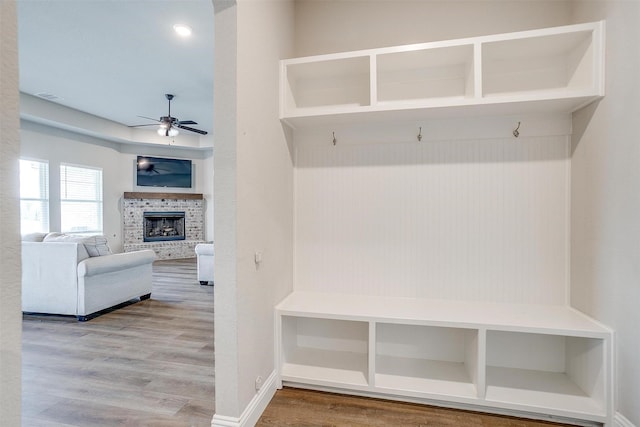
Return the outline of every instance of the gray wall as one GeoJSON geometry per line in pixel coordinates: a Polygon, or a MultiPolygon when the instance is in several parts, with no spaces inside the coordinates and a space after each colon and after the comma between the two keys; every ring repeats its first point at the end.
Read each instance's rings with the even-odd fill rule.
{"type": "Polygon", "coordinates": [[[636,425],[640,425],[640,366],[637,359],[640,352],[640,309],[640,186],[640,147],[636,120],[640,115],[640,86],[637,81],[640,74],[640,58],[638,47],[640,43],[640,1],[574,1],[574,22],[585,22],[606,19],[606,96],[596,105],[590,106],[574,114],[574,126],[571,182],[572,186],[571,207],[572,211],[571,304],[616,330],[616,377],[617,411],[636,425]]]}
{"type": "Polygon", "coordinates": [[[215,232],[216,254],[215,342],[216,352],[216,416],[222,422],[224,417],[239,418],[255,397],[264,405],[270,397],[263,387],[263,395],[256,395],[255,380],[260,376],[266,382],[274,372],[274,305],[292,291],[293,250],[293,163],[285,132],[278,118],[278,60],[292,55],[293,1],[214,1],[215,17],[215,88],[214,113],[217,133],[215,159],[215,232]],[[254,263],[255,252],[262,253],[262,263],[254,263]]]}
{"type": "Polygon", "coordinates": [[[19,180],[18,169],[19,133],[18,68],[16,2],[8,1],[0,1],[0,99],[2,99],[0,119],[0,218],[4,227],[0,258],[0,424],[19,427],[21,420],[21,320],[20,244],[19,229],[19,180]]]}

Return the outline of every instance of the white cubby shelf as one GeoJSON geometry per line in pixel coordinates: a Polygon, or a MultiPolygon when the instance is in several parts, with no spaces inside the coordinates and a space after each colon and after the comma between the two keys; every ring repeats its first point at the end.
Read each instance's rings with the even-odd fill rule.
{"type": "Polygon", "coordinates": [[[570,113],[604,96],[604,21],[502,34],[322,55],[282,60],[280,66],[280,119],[292,127],[300,127],[386,120],[418,120],[447,117],[561,112],[570,113]]]}
{"type": "Polygon", "coordinates": [[[280,383],[300,387],[318,387],[334,391],[429,403],[456,404],[488,410],[552,416],[612,425],[612,331],[584,314],[568,306],[554,306],[353,295],[313,292],[293,292],[276,307],[277,363],[280,383]]]}

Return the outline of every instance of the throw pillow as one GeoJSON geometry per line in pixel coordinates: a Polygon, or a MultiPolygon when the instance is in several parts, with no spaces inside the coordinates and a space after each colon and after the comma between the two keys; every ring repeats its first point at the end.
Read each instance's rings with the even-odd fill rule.
{"type": "Polygon", "coordinates": [[[106,237],[99,235],[94,236],[84,237],[82,241],[90,257],[94,257],[108,255],[112,254],[106,237]]]}

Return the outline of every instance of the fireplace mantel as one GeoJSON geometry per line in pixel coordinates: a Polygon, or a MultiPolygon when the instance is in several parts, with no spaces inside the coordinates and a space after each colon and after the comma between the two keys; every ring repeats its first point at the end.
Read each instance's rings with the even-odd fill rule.
{"type": "Polygon", "coordinates": [[[203,194],[199,193],[175,193],[153,192],[124,192],[124,199],[164,199],[187,200],[203,200],[203,194]]]}

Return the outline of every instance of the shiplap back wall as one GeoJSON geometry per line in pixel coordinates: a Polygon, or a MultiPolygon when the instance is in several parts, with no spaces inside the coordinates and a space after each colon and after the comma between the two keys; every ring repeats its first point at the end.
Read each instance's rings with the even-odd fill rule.
{"type": "Polygon", "coordinates": [[[567,300],[570,169],[569,139],[567,135],[550,135],[490,138],[480,134],[479,138],[414,142],[361,143],[311,144],[296,139],[295,167],[295,290],[301,290],[382,296],[393,296],[541,304],[565,304],[567,300]]]}

